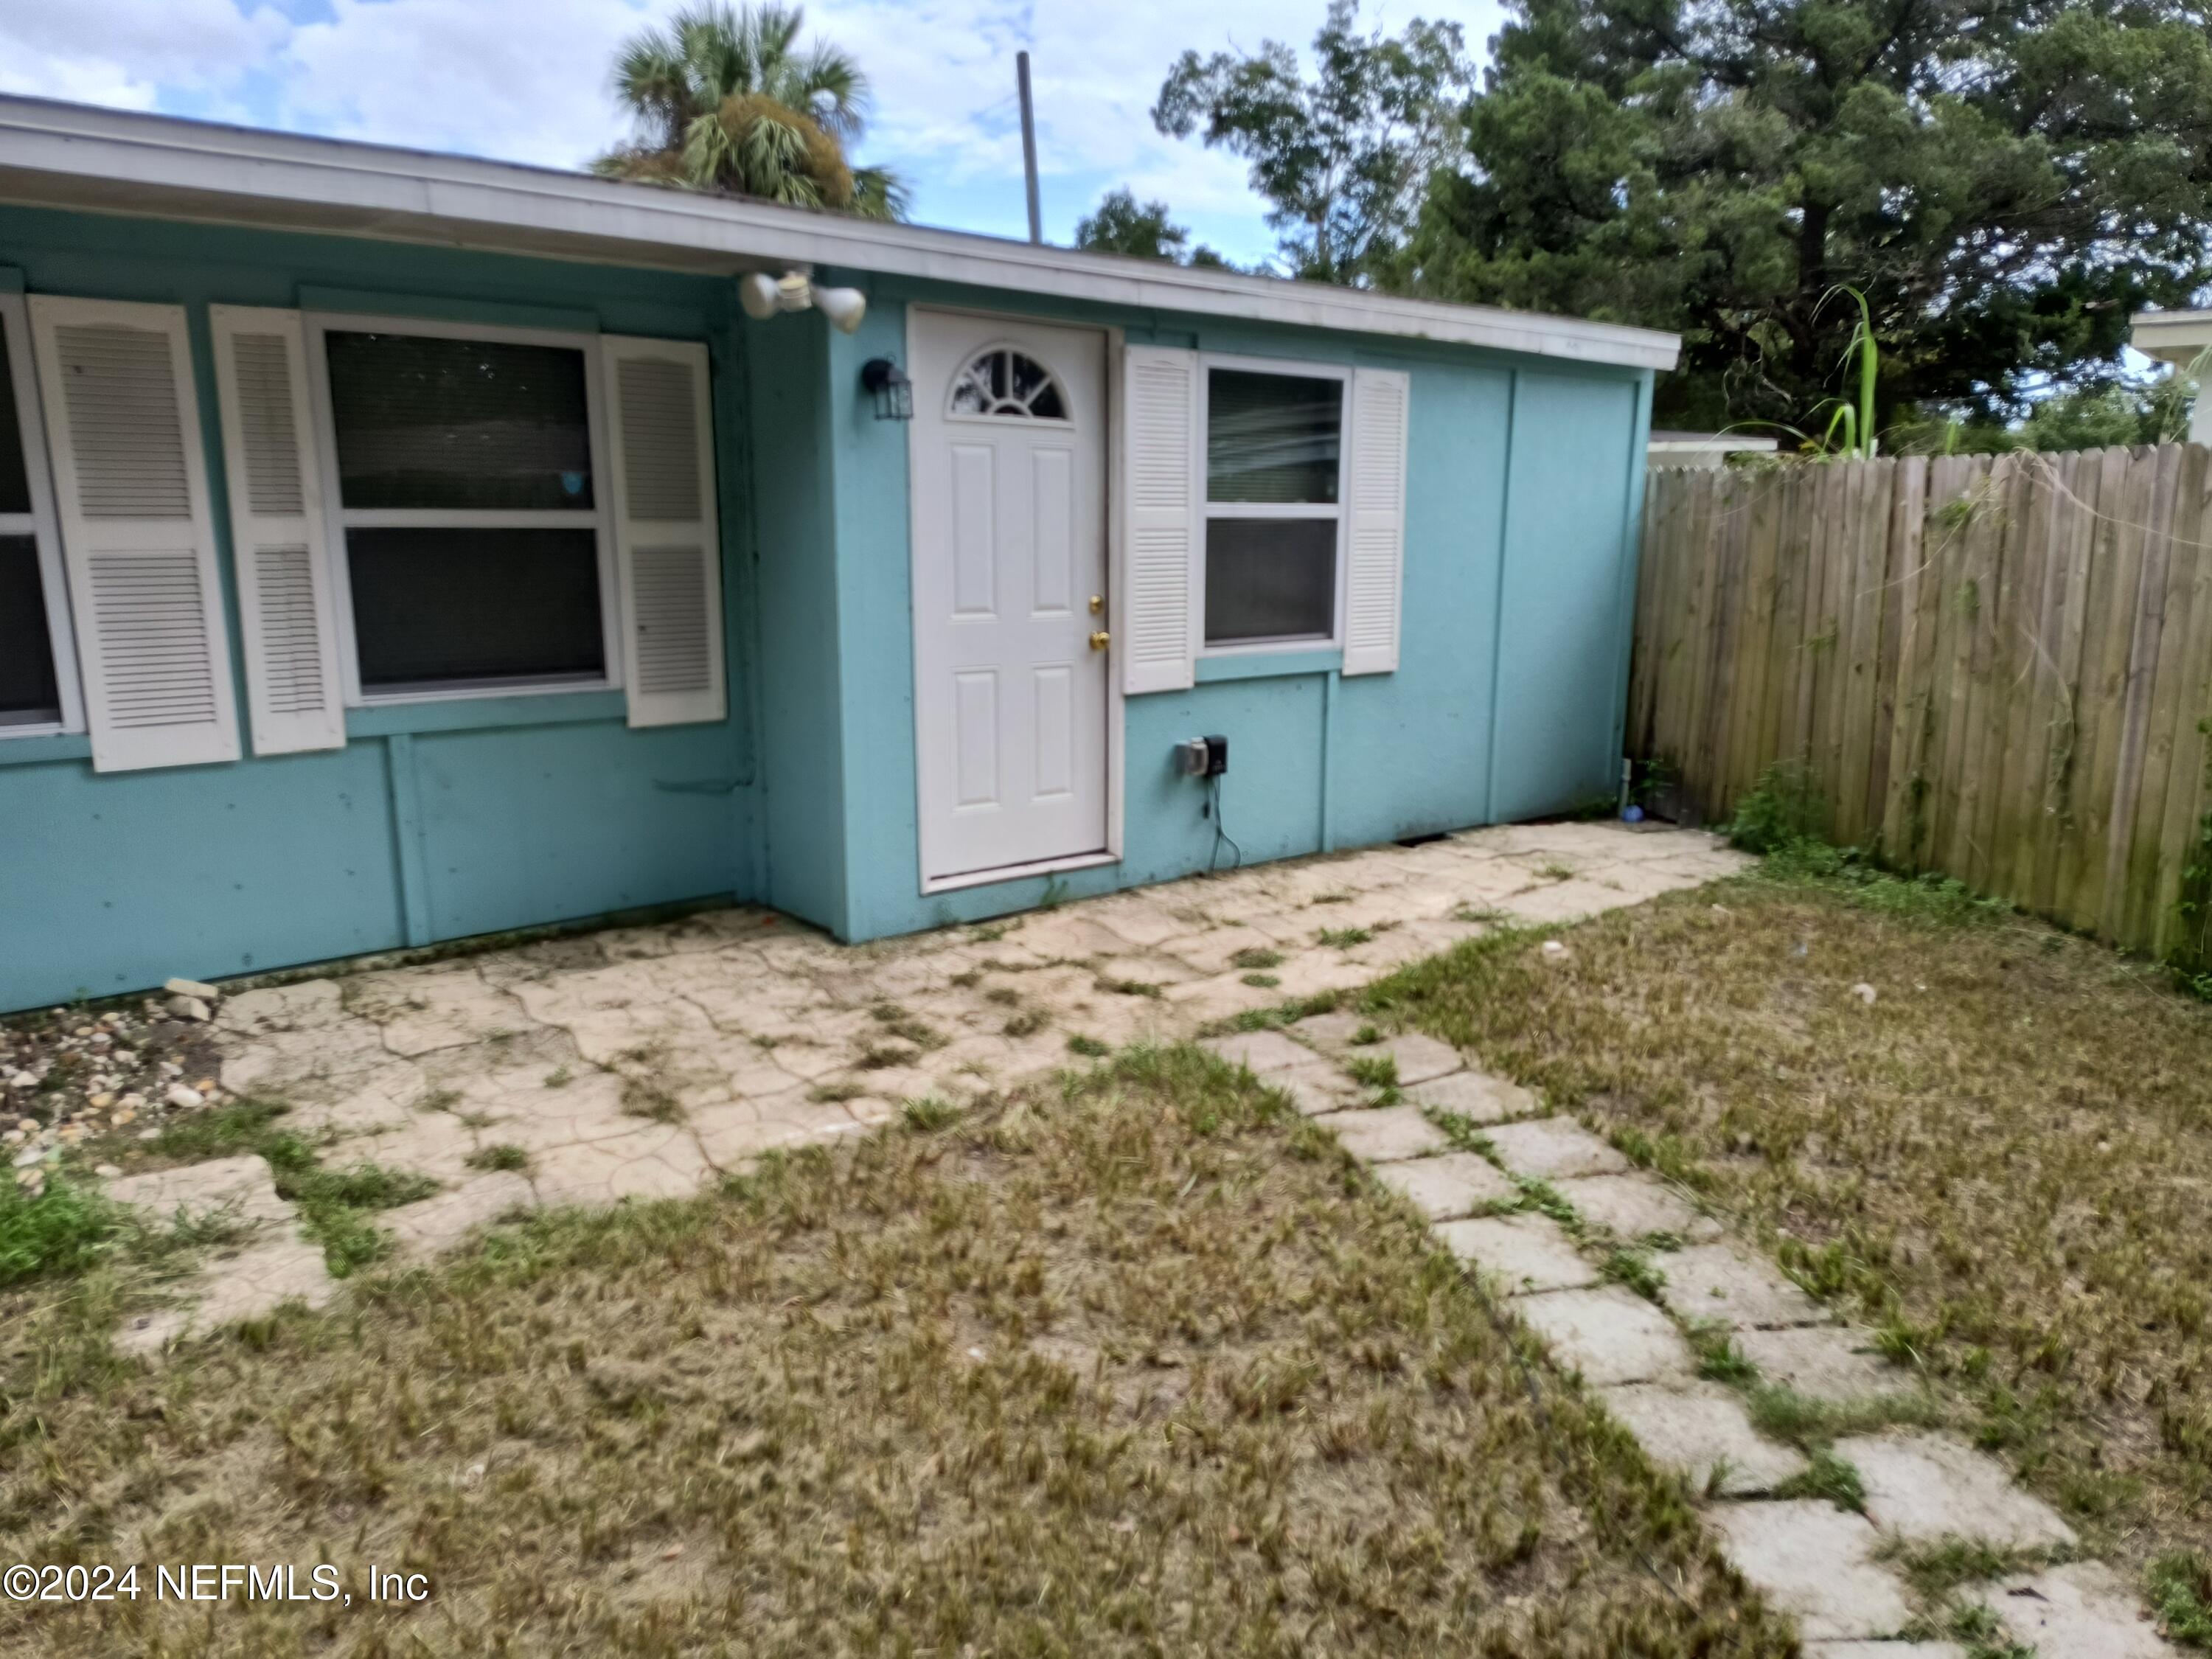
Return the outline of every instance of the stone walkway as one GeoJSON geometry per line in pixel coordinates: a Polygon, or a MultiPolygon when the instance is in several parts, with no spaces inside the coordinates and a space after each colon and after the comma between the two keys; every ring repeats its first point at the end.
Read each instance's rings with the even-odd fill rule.
{"type": "MultiPolygon", "coordinates": [[[[304,981],[221,997],[213,1014],[223,1093],[288,1102],[287,1127],[320,1142],[326,1166],[368,1162],[439,1182],[434,1197],[375,1216],[407,1254],[427,1254],[520,1206],[683,1196],[770,1150],[838,1138],[882,1122],[917,1097],[962,1103],[1133,1040],[1180,1040],[1225,1017],[1329,990],[1350,989],[1498,925],[1567,922],[1735,872],[1747,861],[1702,833],[1579,823],[1480,830],[1425,843],[1291,861],[1076,902],[994,922],[851,947],[766,909],[726,908],[655,927],[609,929],[418,966],[304,981]]],[[[158,1212],[261,1216],[263,1224],[165,1307],[131,1321],[122,1345],[150,1352],[190,1332],[264,1314],[289,1297],[319,1304],[333,1290],[258,1158],[112,1182],[111,1194],[158,1212]]]]}
{"type": "MultiPolygon", "coordinates": [[[[1839,1439],[1827,1455],[1856,1471],[1864,1512],[1800,1495],[1813,1468],[1803,1453],[1757,1431],[1740,1388],[1701,1379],[1698,1347],[1725,1340],[1759,1377],[1811,1400],[1840,1405],[1914,1388],[1907,1376],[1872,1357],[1870,1334],[1841,1325],[1769,1262],[1724,1238],[1723,1227],[1656,1175],[1634,1170],[1618,1150],[1509,1081],[1468,1068],[1451,1048],[1420,1035],[1385,1036],[1352,1015],[1332,1012],[1285,1029],[1206,1039],[1203,1045],[1278,1088],[1426,1219],[1441,1243],[1469,1267],[1661,1465],[1680,1472],[1700,1498],[1723,1553],[1745,1579],[1797,1621],[1808,1653],[1826,1659],[1966,1659],[1969,1649],[1948,1639],[1913,1639],[1916,1613],[1895,1554],[1960,1539],[2057,1562],[2078,1541],[2055,1510],[2014,1484],[2003,1465],[1938,1433],[1899,1430],[1839,1439]],[[1624,1249],[1644,1265],[1643,1296],[1607,1271],[1624,1249]]],[[[2123,1580],[2097,1562],[2076,1561],[2017,1574],[1978,1594],[1990,1624],[2047,1659],[2145,1659],[2172,1654],[2123,1580]]]]}

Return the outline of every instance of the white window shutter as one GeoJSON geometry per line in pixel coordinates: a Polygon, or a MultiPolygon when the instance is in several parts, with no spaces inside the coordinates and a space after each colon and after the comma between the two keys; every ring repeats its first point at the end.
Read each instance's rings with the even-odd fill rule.
{"type": "Polygon", "coordinates": [[[297,311],[214,306],[210,311],[216,370],[253,752],[270,754],[343,747],[345,737],[328,534],[310,427],[304,325],[297,311]]]}
{"type": "Polygon", "coordinates": [[[1187,689],[1194,685],[1194,572],[1202,552],[1202,447],[1198,419],[1199,359],[1193,350],[1132,345],[1125,348],[1121,399],[1122,569],[1116,609],[1125,692],[1131,695],[1187,689]]]}
{"type": "Polygon", "coordinates": [[[28,300],[95,768],[101,772],[237,760],[240,750],[224,611],[185,314],[182,307],[33,295],[28,300]]]}
{"type": "Polygon", "coordinates": [[[708,357],[705,346],[694,343],[602,337],[611,441],[612,498],[623,614],[624,669],[629,725],[634,727],[722,720],[727,715],[720,544],[717,527],[708,357]]]}
{"type": "Polygon", "coordinates": [[[1347,676],[1395,672],[1399,665],[1409,394],[1409,378],[1404,371],[1364,368],[1355,370],[1352,389],[1349,527],[1342,673],[1347,676]]]}

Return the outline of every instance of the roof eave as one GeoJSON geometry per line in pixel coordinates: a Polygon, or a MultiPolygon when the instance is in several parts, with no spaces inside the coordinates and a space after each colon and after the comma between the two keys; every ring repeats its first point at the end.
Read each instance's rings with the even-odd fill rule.
{"type": "Polygon", "coordinates": [[[118,213],[292,228],[548,256],[728,272],[792,264],[833,266],[1127,307],[1429,340],[1589,363],[1665,371],[1676,364],[1680,337],[1661,331],[1088,253],[953,231],[888,224],[621,182],[550,169],[0,95],[0,199],[118,213]]]}

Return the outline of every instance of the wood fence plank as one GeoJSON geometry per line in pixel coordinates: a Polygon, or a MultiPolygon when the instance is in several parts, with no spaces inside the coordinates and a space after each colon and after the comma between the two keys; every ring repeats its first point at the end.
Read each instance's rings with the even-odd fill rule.
{"type": "Polygon", "coordinates": [[[2081,726],[2082,659],[2088,627],[2092,568],[2097,547],[2106,471],[2106,451],[2070,453],[2064,471],[2067,516],[2058,549],[2063,577],[2059,582],[2056,607],[2046,761],[2038,838],[2033,908],[2045,915],[2057,915],[2074,836],[2075,769],[2081,726]]]}
{"type": "Polygon", "coordinates": [[[2040,453],[2022,456],[2015,477],[2016,544],[2008,557],[2008,588],[2003,667],[2000,690],[2005,709],[2006,724],[1990,890],[2016,903],[2027,903],[2032,892],[2043,771],[2047,755],[2047,724],[2038,720],[2038,710],[2047,687],[2045,641],[2050,614],[2054,515],[2059,505],[2051,458],[2040,453]]]}
{"type": "Polygon", "coordinates": [[[1746,524],[1736,474],[1712,468],[1714,582],[1712,618],[1707,631],[1706,673],[1696,741],[1708,780],[1703,799],[1708,822],[1724,822],[1729,813],[1728,784],[1731,762],[1728,750],[1731,706],[1735,694],[1736,661],[1745,608],[1746,524]]]}
{"type": "Polygon", "coordinates": [[[1798,641],[1802,636],[1808,580],[1807,526],[1809,522],[1806,501],[1809,482],[1806,469],[1798,466],[1777,476],[1778,513],[1775,591],[1771,623],[1767,641],[1768,661],[1757,750],[1761,770],[1786,754],[1797,700],[1798,641]]]}
{"type": "Polygon", "coordinates": [[[2188,627],[2180,654],[2166,795],[2163,802],[2152,931],[2146,948],[2162,959],[2182,939],[2182,923],[2177,909],[2184,871],[2195,856],[2198,817],[2203,813],[2207,744],[2201,724],[2212,714],[2212,450],[2189,446],[2177,505],[2175,557],[2189,572],[2188,627]]]}
{"type": "Polygon", "coordinates": [[[1890,692],[1890,726],[1884,768],[1881,842],[1886,856],[1910,866],[1917,860],[1917,787],[1921,775],[1924,706],[1922,687],[1931,633],[1923,611],[1921,581],[1929,464],[1923,457],[1900,459],[1893,500],[1889,582],[1896,596],[1898,620],[1894,682],[1890,692]]]}
{"type": "Polygon", "coordinates": [[[2153,949],[2157,932],[2155,908],[2165,803],[2173,760],[2175,714],[2186,669],[2182,655],[2188,630],[2194,568],[2179,538],[2194,536],[2185,501],[2193,505],[2187,450],[2166,446],[2155,452],[2158,471],[2144,581],[2144,610],[2155,599],[2157,619],[2154,635],[2138,635],[2138,649],[2148,658],[2131,665],[2139,680],[2131,689],[2131,719],[2138,707],[2142,714],[2123,759],[2112,837],[2121,876],[2119,900],[2108,905],[2108,937],[2131,950],[2153,949]]]}
{"type": "Polygon", "coordinates": [[[1741,568],[1741,608],[1735,644],[1735,672],[1727,730],[1722,811],[1732,814],[1736,804],[1753,786],[1757,775],[1760,718],[1765,703],[1769,635],[1772,625],[1775,580],[1774,564],[1777,501],[1770,475],[1747,471],[1735,475],[1745,521],[1744,557],[1741,568]]]}
{"type": "Polygon", "coordinates": [[[1973,684],[1972,688],[1972,762],[1965,807],[1967,855],[1957,872],[1981,891],[1990,891],[1997,858],[1996,831],[2008,724],[2006,695],[2010,661],[2010,631],[2016,581],[2013,563],[2019,557],[2021,541],[2017,487],[2026,458],[2016,453],[1994,459],[1977,528],[1974,613],[1973,684]]]}
{"type": "Polygon", "coordinates": [[[2072,861],[2060,913],[2071,927],[2089,932],[2100,920],[2107,869],[2107,836],[2116,781],[2130,646],[2133,641],[2153,470],[2142,465],[2135,451],[2108,450],[2106,483],[2114,487],[2102,493],[2097,563],[2091,574],[2091,600],[2084,641],[2072,861]]]}
{"type": "Polygon", "coordinates": [[[1877,459],[1861,466],[1862,487],[1852,506],[1856,520],[1850,543],[1851,556],[1840,669],[1842,707],[1838,742],[1836,823],[1838,840],[1855,846],[1871,841],[1874,829],[1868,814],[1868,781],[1872,764],[1875,718],[1881,701],[1875,677],[1881,653],[1882,590],[1893,461],[1877,459]]]}

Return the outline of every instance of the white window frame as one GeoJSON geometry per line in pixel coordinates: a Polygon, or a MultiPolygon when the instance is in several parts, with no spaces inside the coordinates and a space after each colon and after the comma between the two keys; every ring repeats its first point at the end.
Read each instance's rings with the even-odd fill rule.
{"type": "Polygon", "coordinates": [[[82,732],[87,729],[70,609],[70,598],[35,374],[27,310],[21,294],[0,292],[0,332],[4,332],[10,385],[0,387],[0,396],[13,397],[23,447],[22,462],[28,485],[30,510],[27,514],[0,514],[0,537],[31,536],[34,541],[59,706],[59,720],[0,723],[0,740],[82,732]]]}
{"type": "Polygon", "coordinates": [[[623,684],[623,623],[612,515],[611,459],[599,336],[594,333],[359,313],[304,313],[318,468],[323,481],[345,705],[362,708],[618,690],[623,684]],[[589,510],[348,509],[343,506],[326,342],[331,331],[553,346],[579,351],[584,368],[594,506],[589,510]],[[346,535],[350,529],[427,527],[445,529],[583,528],[594,530],[602,613],[604,673],[597,678],[508,682],[393,692],[363,690],[361,677],[346,535]]]}
{"type": "Polygon", "coordinates": [[[1193,549],[1191,640],[1194,659],[1341,650],[1344,641],[1347,556],[1352,365],[1295,359],[1201,352],[1198,354],[1196,488],[1200,497],[1200,525],[1193,549]],[[1216,368],[1336,382],[1339,387],[1340,428],[1337,499],[1334,503],[1216,503],[1210,498],[1211,374],[1216,368]],[[1336,526],[1330,634],[1212,644],[1205,637],[1210,526],[1216,520],[1333,520],[1336,526]]]}

